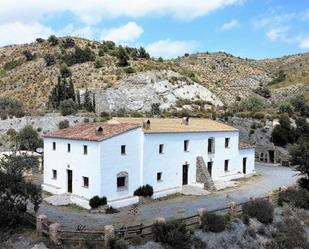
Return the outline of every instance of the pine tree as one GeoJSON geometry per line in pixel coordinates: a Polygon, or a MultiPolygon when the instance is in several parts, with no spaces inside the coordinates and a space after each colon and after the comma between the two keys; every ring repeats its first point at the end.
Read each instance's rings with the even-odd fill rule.
{"type": "Polygon", "coordinates": [[[80,92],[81,91],[77,90],[76,95],[76,99],[78,106],[79,110],[81,107],[81,103],[80,96],[80,92]]]}
{"type": "Polygon", "coordinates": [[[118,59],[118,65],[121,67],[125,67],[129,65],[128,61],[129,59],[129,57],[125,49],[121,46],[119,46],[117,57],[118,59]]]}
{"type": "Polygon", "coordinates": [[[93,93],[92,104],[92,110],[95,114],[96,110],[96,104],[95,93],[93,93]]]}
{"type": "Polygon", "coordinates": [[[87,88],[86,91],[84,95],[84,107],[88,112],[92,112],[93,109],[91,100],[90,95],[90,93],[87,88]]]}

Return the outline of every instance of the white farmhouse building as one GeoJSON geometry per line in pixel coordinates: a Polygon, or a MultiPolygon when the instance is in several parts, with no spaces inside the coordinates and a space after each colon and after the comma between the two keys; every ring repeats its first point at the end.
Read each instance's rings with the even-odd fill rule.
{"type": "Polygon", "coordinates": [[[239,133],[237,129],[222,123],[207,119],[150,119],[146,120],[133,118],[117,118],[105,123],[95,123],[81,124],[47,134],[44,138],[44,178],[43,189],[54,194],[70,193],[71,202],[89,209],[89,199],[96,195],[101,196],[106,196],[109,204],[115,207],[128,205],[138,202],[138,197],[133,196],[133,192],[142,185],[150,184],[154,190],[153,199],[180,191],[184,185],[193,185],[204,188],[214,188],[214,183],[242,177],[254,173],[254,147],[241,145],[239,141],[239,133]]]}

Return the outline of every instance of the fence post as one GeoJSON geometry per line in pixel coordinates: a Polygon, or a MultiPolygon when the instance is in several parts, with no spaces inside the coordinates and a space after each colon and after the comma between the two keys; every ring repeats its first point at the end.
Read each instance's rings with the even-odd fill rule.
{"type": "Polygon", "coordinates": [[[110,241],[111,240],[115,238],[115,230],[113,225],[105,225],[104,228],[104,240],[105,246],[108,246],[110,241]]]}
{"type": "Polygon", "coordinates": [[[61,244],[60,239],[59,231],[60,225],[59,223],[52,223],[51,225],[50,223],[49,230],[49,234],[50,240],[56,244],[56,245],[60,245],[61,244]]]}
{"type": "Polygon", "coordinates": [[[268,200],[272,205],[274,203],[273,196],[273,195],[272,191],[271,191],[267,193],[268,200]]]}
{"type": "Polygon", "coordinates": [[[199,222],[200,226],[202,224],[202,220],[201,222],[203,214],[207,211],[206,210],[205,208],[200,208],[196,210],[198,211],[197,212],[199,216],[199,222]]]}
{"type": "Polygon", "coordinates": [[[166,222],[165,218],[161,217],[157,217],[155,220],[156,223],[162,224],[166,223],[166,222]]]}
{"type": "Polygon", "coordinates": [[[41,236],[43,235],[43,223],[47,224],[47,216],[43,214],[39,215],[36,218],[36,230],[38,235],[41,236]]]}
{"type": "Polygon", "coordinates": [[[230,202],[229,213],[232,218],[235,218],[237,215],[237,207],[236,202],[230,202]]]}

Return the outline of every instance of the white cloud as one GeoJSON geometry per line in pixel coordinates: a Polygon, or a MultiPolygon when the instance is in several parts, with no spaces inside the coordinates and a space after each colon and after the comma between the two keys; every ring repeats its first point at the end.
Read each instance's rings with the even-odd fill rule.
{"type": "Polygon", "coordinates": [[[299,43],[299,47],[305,49],[309,49],[309,36],[305,37],[304,37],[300,39],[299,43]]]}
{"type": "Polygon", "coordinates": [[[113,41],[117,43],[122,42],[131,42],[135,40],[140,37],[140,35],[144,32],[143,28],[134,22],[130,22],[125,25],[120,27],[114,28],[105,31],[104,30],[102,35],[101,36],[101,40],[109,40],[113,41]]]}
{"type": "Polygon", "coordinates": [[[172,58],[174,58],[178,56],[184,55],[184,53],[190,53],[194,52],[197,48],[199,44],[195,41],[180,41],[167,39],[165,40],[160,40],[156,42],[146,45],[146,49],[152,56],[157,57],[162,57],[167,59],[172,58]]]}
{"type": "Polygon", "coordinates": [[[0,45],[17,44],[28,43],[33,42],[36,38],[40,37],[45,38],[54,33],[53,30],[36,22],[34,23],[29,24],[25,24],[18,22],[10,22],[12,23],[8,23],[0,24],[0,45]]]}
{"type": "Polygon", "coordinates": [[[274,26],[283,25],[283,23],[287,23],[297,16],[299,14],[292,12],[294,13],[290,13],[275,15],[270,15],[262,17],[259,17],[257,21],[256,19],[253,24],[255,28],[261,28],[270,26],[274,26]]]}
{"type": "Polygon", "coordinates": [[[124,0],[62,0],[61,2],[53,0],[1,0],[0,15],[0,22],[9,22],[16,21],[31,22],[38,21],[49,15],[58,14],[67,11],[72,13],[82,21],[89,25],[96,23],[105,18],[113,18],[122,16],[138,18],[148,15],[171,15],[178,18],[185,19],[190,19],[205,15],[206,15],[210,12],[232,5],[240,4],[245,0],[195,0],[194,2],[186,0],[130,0],[132,1],[124,0]]]}
{"type": "Polygon", "coordinates": [[[272,41],[281,40],[285,40],[286,38],[286,33],[288,32],[289,28],[287,27],[277,27],[272,29],[271,29],[266,33],[266,37],[270,40],[272,41]]]}
{"type": "Polygon", "coordinates": [[[233,28],[239,25],[239,21],[235,19],[232,20],[228,22],[223,24],[222,27],[223,30],[228,30],[233,28]]]}
{"type": "Polygon", "coordinates": [[[92,27],[88,26],[82,27],[76,27],[72,24],[69,24],[62,29],[58,31],[57,31],[56,35],[59,36],[74,36],[86,38],[90,39],[94,39],[95,37],[95,32],[92,27]]]}

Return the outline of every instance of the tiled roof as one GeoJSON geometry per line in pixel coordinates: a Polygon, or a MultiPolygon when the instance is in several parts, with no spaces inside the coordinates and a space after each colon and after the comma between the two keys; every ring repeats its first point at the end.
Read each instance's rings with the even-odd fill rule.
{"type": "Polygon", "coordinates": [[[150,120],[150,128],[148,129],[143,128],[145,133],[157,133],[188,132],[206,132],[229,131],[237,131],[237,129],[231,126],[225,124],[221,122],[212,120],[211,119],[207,119],[189,118],[189,125],[183,124],[183,119],[177,118],[152,118],[148,119],[144,118],[115,118],[109,122],[112,123],[121,123],[140,124],[142,125],[144,121],[150,120]]]}
{"type": "Polygon", "coordinates": [[[60,130],[50,132],[43,137],[50,138],[58,138],[78,140],[99,141],[106,139],[127,131],[140,127],[140,125],[136,124],[120,123],[116,124],[100,123],[92,123],[88,124],[78,124],[74,126],[60,130]],[[97,130],[100,126],[104,131],[101,133],[97,132],[97,130]]]}
{"type": "Polygon", "coordinates": [[[239,144],[239,148],[241,149],[254,148],[255,148],[255,146],[244,142],[240,142],[239,144]]]}

